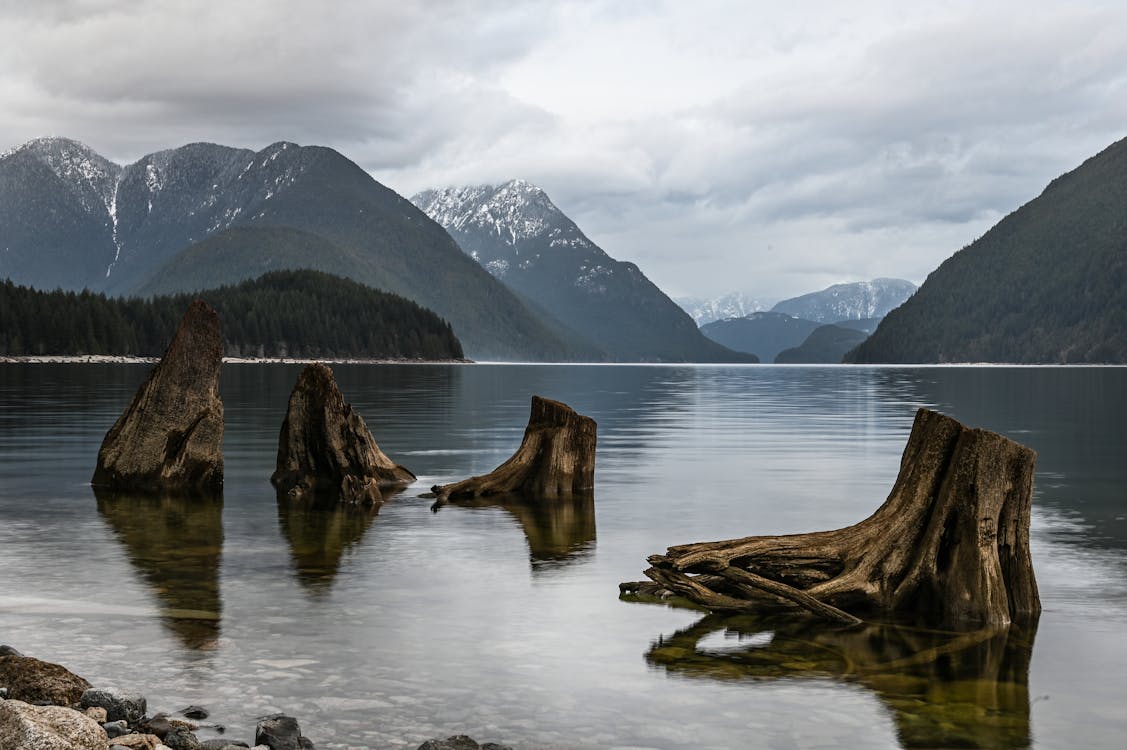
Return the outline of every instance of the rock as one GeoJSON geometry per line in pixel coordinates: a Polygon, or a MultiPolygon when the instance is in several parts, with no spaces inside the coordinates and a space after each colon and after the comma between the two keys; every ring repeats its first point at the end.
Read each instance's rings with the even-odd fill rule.
{"type": "Polygon", "coordinates": [[[294,495],[306,495],[318,491],[337,493],[344,502],[366,505],[382,503],[381,488],[408,485],[416,479],[413,473],[390,460],[379,448],[362,418],[344,400],[330,368],[322,364],[309,364],[301,373],[290,396],[287,414],[280,431],[276,470],[270,479],[279,491],[294,495]]]}
{"type": "Polygon", "coordinates": [[[90,688],[81,695],[80,704],[82,708],[99,707],[105,708],[110,722],[123,720],[131,724],[139,722],[145,715],[147,707],[146,699],[142,694],[111,688],[90,688]]]}
{"type": "Polygon", "coordinates": [[[6,687],[8,691],[7,698],[33,704],[60,705],[69,705],[77,703],[84,691],[90,688],[90,683],[60,665],[28,657],[16,655],[0,656],[0,684],[6,687]]]}
{"type": "Polygon", "coordinates": [[[481,745],[481,750],[512,750],[512,748],[508,746],[501,745],[496,743],[489,742],[481,745]]]}
{"type": "Polygon", "coordinates": [[[0,700],[0,747],[4,750],[106,750],[108,742],[106,734],[96,722],[77,711],[59,706],[34,706],[18,700],[0,700]]]}
{"type": "Polygon", "coordinates": [[[174,727],[166,714],[160,713],[142,723],[138,728],[142,731],[155,735],[163,741],[166,736],[174,727]]]}
{"type": "Polygon", "coordinates": [[[22,656],[24,655],[13,647],[6,645],[0,645],[0,656],[22,656]]]}
{"type": "MultiPolygon", "coordinates": [[[[126,721],[121,720],[112,722],[103,722],[102,725],[108,736],[112,739],[129,734],[131,731],[126,721]]],[[[106,710],[98,707],[102,712],[106,710]]],[[[95,710],[92,708],[89,710],[95,710]]]]}
{"type": "Polygon", "coordinates": [[[429,740],[420,745],[417,750],[480,750],[480,745],[470,737],[463,735],[452,736],[444,740],[434,739],[429,740]]]}
{"type": "Polygon", "coordinates": [[[99,707],[90,707],[84,710],[84,714],[99,724],[105,724],[108,720],[108,715],[106,709],[99,707]]]}
{"type": "Polygon", "coordinates": [[[155,750],[163,744],[157,736],[149,734],[132,733],[113,739],[113,746],[119,746],[128,750],[155,750]]]}
{"type": "Polygon", "coordinates": [[[314,745],[310,740],[301,735],[299,724],[295,718],[280,714],[262,718],[257,724],[255,741],[257,745],[264,745],[273,750],[314,750],[314,745]]]}
{"type": "Polygon", "coordinates": [[[173,727],[162,739],[163,743],[172,750],[201,750],[201,745],[199,741],[191,731],[183,727],[173,727]]]}
{"type": "Polygon", "coordinates": [[[186,718],[200,720],[206,719],[210,716],[208,710],[200,706],[192,705],[181,710],[179,713],[186,718]]]}
{"type": "Polygon", "coordinates": [[[222,739],[211,739],[201,742],[201,746],[202,750],[241,750],[249,747],[246,743],[222,739]]]}
{"type": "Polygon", "coordinates": [[[132,402],[107,433],[100,449],[92,484],[113,489],[146,491],[191,489],[215,492],[221,488],[223,479],[222,439],[224,426],[222,403],[218,395],[218,380],[223,350],[217,314],[198,299],[189,306],[167,350],[136,393],[132,402]]]}

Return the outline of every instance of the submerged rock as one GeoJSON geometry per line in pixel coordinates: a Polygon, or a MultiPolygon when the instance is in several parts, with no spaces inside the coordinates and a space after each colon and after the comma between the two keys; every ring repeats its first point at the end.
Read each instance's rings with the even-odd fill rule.
{"type": "Polygon", "coordinates": [[[257,724],[255,744],[268,746],[271,750],[314,750],[314,746],[311,740],[302,736],[298,722],[295,718],[280,714],[262,718],[257,724]]]}
{"type": "Polygon", "coordinates": [[[223,350],[217,313],[198,299],[189,306],[167,350],[136,393],[130,405],[107,433],[100,449],[92,484],[111,488],[150,491],[159,489],[219,491],[223,480],[223,462],[221,448],[224,427],[222,403],[218,395],[218,380],[223,350]]]}
{"type": "Polygon", "coordinates": [[[58,706],[34,706],[18,700],[2,700],[0,704],[0,747],[4,750],[107,750],[108,740],[106,733],[95,721],[75,710],[58,706]]]}
{"type": "Polygon", "coordinates": [[[32,704],[45,704],[68,705],[77,703],[85,691],[91,687],[89,682],[60,665],[25,656],[10,655],[0,657],[0,682],[8,691],[7,698],[32,704]]]}
{"type": "Polygon", "coordinates": [[[469,736],[463,735],[456,735],[443,740],[432,739],[423,743],[417,750],[512,750],[511,748],[493,743],[479,744],[469,736]]]}
{"type": "Polygon", "coordinates": [[[341,500],[358,504],[377,504],[382,502],[381,488],[403,486],[416,480],[413,473],[389,459],[379,448],[362,418],[346,403],[336,383],[331,369],[322,364],[309,364],[301,373],[290,396],[287,414],[280,431],[276,470],[270,479],[280,491],[296,497],[323,491],[339,494],[341,500]]]}
{"type": "Polygon", "coordinates": [[[105,708],[107,715],[107,721],[114,722],[124,720],[130,724],[134,724],[140,721],[145,715],[147,708],[146,698],[143,694],[112,688],[90,688],[83,693],[80,698],[80,706],[84,709],[95,707],[105,708]]]}

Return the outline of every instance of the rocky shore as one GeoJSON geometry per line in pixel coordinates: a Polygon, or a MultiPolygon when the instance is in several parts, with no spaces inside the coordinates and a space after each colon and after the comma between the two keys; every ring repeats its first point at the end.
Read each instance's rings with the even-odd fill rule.
{"type": "MultiPolygon", "coordinates": [[[[304,735],[297,719],[283,714],[258,717],[253,745],[243,740],[224,737],[224,726],[207,722],[209,711],[203,706],[188,706],[172,713],[158,712],[150,715],[145,695],[115,687],[96,686],[60,665],[29,657],[9,646],[0,646],[0,750],[246,750],[315,750],[314,741],[304,735]]],[[[480,744],[468,736],[463,735],[425,741],[417,750],[512,750],[496,743],[480,744]]]]}
{"type": "MultiPolygon", "coordinates": [[[[475,364],[474,360],[464,358],[447,360],[400,359],[388,358],[320,358],[316,359],[286,358],[226,357],[222,358],[224,364],[311,364],[315,363],[336,364],[436,364],[440,365],[459,364],[475,364]]],[[[0,356],[0,363],[65,364],[152,364],[159,361],[160,357],[148,357],[117,355],[50,355],[8,356],[0,356]]]]}

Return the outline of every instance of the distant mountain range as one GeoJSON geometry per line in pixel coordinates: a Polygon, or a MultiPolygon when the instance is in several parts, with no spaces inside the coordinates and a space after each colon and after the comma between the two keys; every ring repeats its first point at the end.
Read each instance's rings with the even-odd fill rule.
{"type": "Polygon", "coordinates": [[[1121,139],[1074,170],[1050,182],[1041,195],[1007,216],[980,238],[942,263],[907,302],[887,315],[873,335],[848,356],[851,362],[906,362],[1127,363],[1127,141],[1121,139]]]}
{"type": "Polygon", "coordinates": [[[881,318],[900,305],[916,291],[916,285],[909,281],[889,278],[879,278],[869,281],[835,284],[825,289],[781,301],[772,307],[770,311],[783,313],[820,323],[835,323],[839,321],[881,318]]]}
{"type": "MultiPolygon", "coordinates": [[[[147,295],[195,291],[250,279],[274,270],[307,268],[335,274],[413,300],[449,320],[470,358],[549,361],[605,360],[748,361],[748,356],[729,351],[700,335],[690,320],[631,264],[618,263],[594,246],[537,188],[516,181],[479,198],[472,210],[492,211],[498,249],[491,250],[483,235],[474,248],[489,270],[467,255],[441,225],[333,149],[279,142],[257,152],[201,142],[148,155],[134,163],[120,167],[77,141],[43,137],[0,155],[0,278],[42,289],[88,289],[114,295],[147,295]],[[499,269],[506,260],[514,265],[507,274],[499,269]]],[[[453,229],[465,243],[481,228],[466,220],[453,229]]],[[[448,193],[448,209],[471,195],[448,193]]]]}
{"type": "Polygon", "coordinates": [[[513,180],[498,186],[451,187],[424,191],[411,198],[414,203],[449,232],[462,249],[533,308],[541,310],[603,351],[601,358],[617,361],[674,361],[727,362],[754,361],[753,357],[728,350],[703,335],[690,317],[647,278],[635,264],[615,260],[594,243],[550,199],[543,190],[523,180],[513,180]]]}
{"type": "Polygon", "coordinates": [[[712,298],[692,297],[678,297],[673,300],[694,319],[699,327],[715,321],[746,316],[752,313],[769,310],[772,303],[752,297],[746,293],[736,291],[712,298]]]}
{"type": "Polygon", "coordinates": [[[265,271],[306,267],[335,273],[408,298],[438,313],[453,325],[470,357],[573,360],[591,348],[568,339],[460,251],[448,234],[405,199],[373,180],[365,171],[332,149],[277,143],[258,152],[200,143],[149,155],[123,168],[110,162],[79,142],[58,138],[38,139],[0,156],[0,277],[42,289],[88,289],[116,294],[188,291],[257,277],[265,271]]]}
{"type": "MultiPolygon", "coordinates": [[[[837,284],[822,290],[779,302],[769,311],[759,311],[702,324],[701,331],[708,337],[738,351],[755,353],[763,362],[811,363],[840,362],[842,356],[875,330],[882,316],[908,298],[916,289],[915,285],[905,280],[879,278],[871,281],[837,284]],[[807,337],[814,335],[821,326],[828,322],[846,330],[823,330],[808,343],[807,337]],[[775,359],[785,350],[787,355],[781,360],[775,359]]],[[[719,304],[709,304],[694,309],[707,312],[719,308],[719,304]]],[[[748,300],[747,296],[727,295],[732,300],[748,300]]]]}

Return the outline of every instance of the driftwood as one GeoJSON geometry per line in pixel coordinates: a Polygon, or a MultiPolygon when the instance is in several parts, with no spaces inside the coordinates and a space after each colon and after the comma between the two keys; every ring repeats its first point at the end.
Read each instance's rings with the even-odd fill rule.
{"type": "Polygon", "coordinates": [[[435,485],[431,490],[437,497],[436,508],[449,501],[514,493],[522,494],[532,500],[570,496],[593,491],[596,441],[596,422],[589,417],[580,415],[563,403],[533,395],[529,421],[521,444],[515,454],[490,473],[445,485],[435,485]]]}
{"type": "Polygon", "coordinates": [[[224,429],[223,406],[218,394],[218,383],[223,349],[217,313],[198,299],[190,304],[162,358],[136,392],[132,402],[107,433],[98,454],[96,467],[91,481],[94,486],[121,490],[151,492],[178,491],[212,494],[221,491],[223,480],[223,462],[221,446],[224,429]]]}
{"type": "Polygon", "coordinates": [[[838,530],[783,536],[763,536],[676,546],[649,558],[648,582],[621,584],[622,592],[681,596],[715,612],[801,610],[838,623],[855,624],[868,615],[920,615],[930,622],[958,628],[1005,625],[1040,613],[1040,603],[1029,550],[1029,527],[1035,452],[996,433],[966,427],[952,418],[920,408],[902,458],[899,475],[887,500],[873,515],[858,524],[838,530]]]}
{"type": "Polygon", "coordinates": [[[290,396],[287,414],[280,430],[276,469],[271,480],[279,492],[289,497],[304,497],[316,494],[335,497],[346,502],[361,505],[379,504],[383,501],[382,488],[405,486],[415,480],[415,475],[404,467],[396,464],[381,451],[363,420],[344,399],[328,366],[310,363],[301,373],[290,396]]]}

